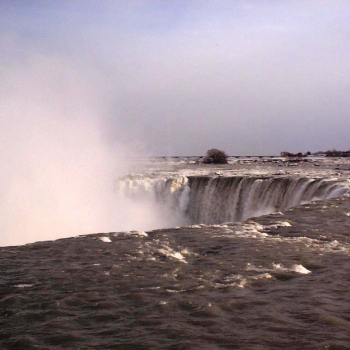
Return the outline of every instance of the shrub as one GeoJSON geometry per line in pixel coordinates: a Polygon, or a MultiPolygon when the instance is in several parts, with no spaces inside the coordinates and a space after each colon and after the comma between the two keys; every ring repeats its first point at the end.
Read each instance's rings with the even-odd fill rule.
{"type": "Polygon", "coordinates": [[[210,149],[209,151],[208,149],[206,156],[203,161],[203,163],[208,164],[227,164],[228,162],[227,157],[228,159],[228,155],[223,151],[216,149],[210,149]]]}

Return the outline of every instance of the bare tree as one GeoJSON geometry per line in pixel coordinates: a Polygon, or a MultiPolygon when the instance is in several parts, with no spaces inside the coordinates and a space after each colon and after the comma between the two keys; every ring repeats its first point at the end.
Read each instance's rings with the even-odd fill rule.
{"type": "Polygon", "coordinates": [[[228,155],[223,151],[216,149],[210,149],[209,151],[208,149],[206,156],[203,161],[203,163],[208,164],[227,164],[228,162],[227,157],[228,159],[228,155]]]}

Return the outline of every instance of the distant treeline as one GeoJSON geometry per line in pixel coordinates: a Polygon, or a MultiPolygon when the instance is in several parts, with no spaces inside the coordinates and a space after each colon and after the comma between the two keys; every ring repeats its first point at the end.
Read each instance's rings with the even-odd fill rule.
{"type": "Polygon", "coordinates": [[[348,151],[338,151],[334,149],[333,150],[329,150],[325,152],[324,152],[327,158],[328,157],[350,157],[350,150],[348,151]]]}
{"type": "Polygon", "coordinates": [[[312,155],[311,152],[307,151],[309,152],[304,153],[304,154],[300,152],[298,153],[285,152],[281,152],[281,156],[284,157],[292,157],[297,158],[304,157],[312,155]]]}
{"type": "Polygon", "coordinates": [[[281,156],[286,157],[299,157],[314,156],[320,156],[322,155],[326,157],[350,157],[350,150],[348,151],[339,151],[334,149],[332,150],[324,151],[320,151],[312,153],[309,151],[305,153],[300,153],[302,152],[297,153],[285,152],[281,152],[281,156]]]}

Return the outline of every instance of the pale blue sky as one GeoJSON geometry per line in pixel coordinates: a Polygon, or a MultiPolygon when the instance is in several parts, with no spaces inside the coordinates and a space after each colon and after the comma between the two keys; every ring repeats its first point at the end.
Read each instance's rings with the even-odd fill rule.
{"type": "MultiPolygon", "coordinates": [[[[86,104],[87,109],[96,98],[95,111],[103,137],[107,142],[120,143],[131,148],[141,147],[150,155],[202,155],[210,148],[220,148],[233,155],[277,155],[281,151],[314,151],[331,149],[350,149],[350,6],[349,1],[301,0],[291,1],[281,0],[225,1],[213,0],[151,1],[82,1],[31,1],[1,0],[0,5],[0,78],[8,84],[1,91],[1,97],[21,100],[21,95],[26,88],[37,96],[57,99],[55,103],[86,104]],[[84,86],[75,97],[70,78],[73,70],[75,75],[75,84],[84,86]]],[[[50,114],[50,104],[43,106],[34,105],[50,114]]],[[[0,117],[4,120],[11,117],[7,108],[0,117]]],[[[10,121],[11,127],[16,129],[16,121],[10,121]]],[[[41,99],[32,99],[37,105],[41,99]]]]}

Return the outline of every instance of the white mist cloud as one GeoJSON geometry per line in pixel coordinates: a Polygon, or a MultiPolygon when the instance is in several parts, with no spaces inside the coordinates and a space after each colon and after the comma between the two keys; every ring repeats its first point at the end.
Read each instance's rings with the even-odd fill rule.
{"type": "MultiPolygon", "coordinates": [[[[127,172],[130,159],[135,155],[140,156],[140,140],[134,141],[125,135],[126,129],[121,122],[119,128],[114,130],[114,139],[109,138],[106,131],[109,110],[105,104],[110,98],[112,85],[105,84],[105,72],[98,71],[88,64],[81,64],[74,56],[66,57],[48,54],[39,49],[33,50],[22,44],[21,58],[10,63],[2,61],[0,76],[2,83],[0,94],[0,126],[1,130],[0,147],[0,168],[1,172],[0,189],[0,245],[16,245],[40,240],[53,239],[96,232],[154,228],[161,225],[162,219],[154,209],[141,203],[133,203],[119,196],[115,190],[115,181],[127,172]]],[[[16,46],[7,37],[6,41],[8,52],[16,46]]]]}
{"type": "Polygon", "coordinates": [[[75,234],[92,232],[97,229],[102,229],[111,224],[108,211],[112,206],[112,197],[104,195],[110,191],[107,186],[112,186],[116,160],[101,139],[98,122],[99,108],[90,84],[83,76],[84,71],[78,71],[65,59],[29,53],[22,62],[15,62],[2,71],[1,78],[3,85],[1,93],[1,168],[2,172],[1,187],[1,244],[12,244],[75,234]]]}

